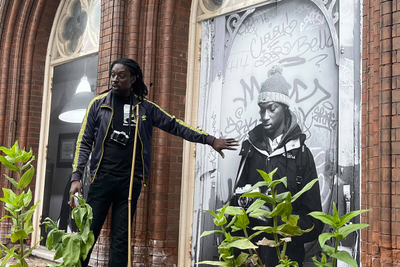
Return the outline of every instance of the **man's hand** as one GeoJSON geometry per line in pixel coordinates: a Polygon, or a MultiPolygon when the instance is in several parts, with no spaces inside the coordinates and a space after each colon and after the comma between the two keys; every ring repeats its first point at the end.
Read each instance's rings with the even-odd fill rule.
{"type": "Polygon", "coordinates": [[[225,157],[224,153],[221,151],[224,149],[232,150],[236,150],[238,149],[234,147],[237,146],[239,146],[238,141],[232,138],[226,139],[217,139],[219,138],[215,139],[212,145],[213,149],[217,151],[222,157],[223,158],[225,157]]]}
{"type": "Polygon", "coordinates": [[[82,186],[80,181],[74,181],[71,183],[70,192],[69,190],[70,196],[70,204],[71,208],[75,208],[76,204],[75,206],[74,196],[71,196],[78,192],[79,196],[82,197],[82,186]]]}

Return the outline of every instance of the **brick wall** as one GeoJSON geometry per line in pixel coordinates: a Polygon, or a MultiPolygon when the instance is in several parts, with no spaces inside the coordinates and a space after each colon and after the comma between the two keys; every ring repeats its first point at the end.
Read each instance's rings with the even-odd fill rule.
{"type": "MultiPolygon", "coordinates": [[[[20,141],[20,146],[32,147],[34,154],[38,153],[41,114],[44,77],[44,68],[46,60],[46,52],[51,28],[59,0],[51,1],[42,0],[38,1],[30,0],[26,1],[10,0],[0,5],[0,97],[0,146],[11,146],[16,139],[25,139],[20,141]]],[[[7,243],[5,235],[9,233],[9,225],[7,221],[0,223],[0,242],[7,243]]],[[[9,183],[2,175],[0,182],[1,187],[10,187],[9,183]]],[[[0,166],[0,173],[7,173],[6,169],[0,166]]],[[[34,191],[35,177],[31,187],[34,191]]],[[[4,215],[4,209],[1,209],[0,215],[4,215]]],[[[36,167],[36,161],[32,164],[36,167]]]]}
{"type": "Polygon", "coordinates": [[[361,256],[363,266],[400,266],[400,182],[400,141],[400,92],[397,87],[400,70],[400,63],[397,51],[400,47],[400,2],[396,1],[372,0],[363,1],[363,13],[362,66],[363,71],[362,78],[362,208],[370,209],[369,213],[362,214],[362,222],[369,223],[370,227],[362,231],[361,256]]]}

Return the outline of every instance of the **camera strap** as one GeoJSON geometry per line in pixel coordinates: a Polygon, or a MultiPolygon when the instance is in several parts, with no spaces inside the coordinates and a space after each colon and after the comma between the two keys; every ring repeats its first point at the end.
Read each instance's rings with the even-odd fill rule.
{"type": "MultiPolygon", "coordinates": [[[[132,99],[133,95],[131,92],[130,97],[130,102],[129,117],[128,134],[129,137],[131,132],[132,115],[132,99]]],[[[115,109],[114,104],[114,94],[112,94],[111,101],[111,106],[113,110],[115,109]]],[[[113,124],[114,120],[114,118],[112,118],[111,125],[112,130],[114,131],[115,129],[113,124]]]]}

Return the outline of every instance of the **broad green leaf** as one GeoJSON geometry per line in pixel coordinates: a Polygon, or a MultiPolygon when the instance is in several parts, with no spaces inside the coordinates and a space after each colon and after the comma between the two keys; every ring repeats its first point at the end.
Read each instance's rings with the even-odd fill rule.
{"type": "Polygon", "coordinates": [[[86,243],[84,244],[82,244],[81,251],[81,255],[80,255],[83,260],[85,260],[87,256],[87,255],[92,247],[94,242],[94,235],[92,231],[90,231],[89,235],[88,233],[88,238],[86,243]]]}
{"type": "Polygon", "coordinates": [[[42,225],[46,225],[45,226],[46,231],[48,227],[53,228],[51,229],[55,229],[57,228],[57,224],[52,220],[48,217],[46,217],[43,222],[42,225]]]}
{"type": "Polygon", "coordinates": [[[9,169],[13,171],[15,171],[19,172],[20,170],[19,168],[8,161],[5,157],[0,155],[0,162],[4,165],[9,169]]]}
{"type": "Polygon", "coordinates": [[[258,231],[256,230],[261,231],[262,231],[266,233],[271,233],[275,232],[276,234],[276,230],[274,230],[274,228],[270,226],[255,226],[257,227],[253,227],[252,229],[258,231]]]}
{"type": "Polygon", "coordinates": [[[229,242],[234,240],[230,233],[228,232],[223,233],[225,234],[225,241],[228,242],[229,242]]]}
{"type": "Polygon", "coordinates": [[[337,226],[340,227],[349,221],[353,218],[357,216],[362,213],[369,211],[370,210],[356,210],[358,211],[354,211],[344,214],[340,219],[340,224],[337,226]]]}
{"type": "Polygon", "coordinates": [[[249,221],[247,214],[244,211],[241,215],[237,215],[237,219],[234,223],[235,226],[240,228],[245,229],[250,222],[249,221]]]}
{"type": "Polygon", "coordinates": [[[54,229],[53,236],[53,244],[58,244],[62,242],[62,238],[65,233],[65,231],[64,230],[54,229]]]}
{"type": "Polygon", "coordinates": [[[12,147],[11,148],[12,152],[13,150],[13,155],[15,156],[19,154],[19,149],[18,140],[16,140],[16,141],[12,147]]]}
{"type": "Polygon", "coordinates": [[[35,170],[33,166],[31,165],[30,169],[26,171],[25,172],[22,176],[19,182],[18,183],[18,188],[23,189],[21,188],[26,188],[28,186],[32,179],[34,174],[34,170],[35,170]]]}
{"type": "Polygon", "coordinates": [[[19,154],[16,158],[15,156],[15,162],[25,162],[29,160],[32,156],[33,152],[32,153],[32,149],[31,147],[29,152],[23,151],[25,150],[20,151],[20,156],[19,154]]]}
{"type": "Polygon", "coordinates": [[[255,237],[265,232],[263,231],[258,231],[254,233],[248,237],[248,241],[249,239],[250,241],[255,237]]]}
{"type": "Polygon", "coordinates": [[[73,235],[64,236],[62,240],[64,250],[63,253],[63,261],[66,266],[75,266],[79,260],[80,254],[80,238],[78,234],[71,234],[73,235]]]}
{"type": "Polygon", "coordinates": [[[303,190],[301,190],[293,196],[291,201],[293,202],[296,201],[298,197],[299,197],[305,192],[311,189],[316,182],[318,182],[318,178],[315,179],[306,184],[302,189],[303,190]]]}
{"type": "Polygon", "coordinates": [[[285,213],[285,211],[287,207],[286,203],[285,202],[281,202],[283,203],[280,203],[272,210],[270,215],[271,217],[280,216],[285,213]]]}
{"type": "Polygon", "coordinates": [[[16,199],[16,194],[10,189],[6,188],[2,188],[4,196],[4,199],[6,199],[2,201],[14,201],[15,197],[16,199]]]}
{"type": "Polygon", "coordinates": [[[231,206],[228,206],[225,211],[225,215],[226,214],[233,216],[243,214],[243,208],[231,206]]]}
{"type": "Polygon", "coordinates": [[[11,242],[16,242],[20,240],[26,239],[28,236],[26,232],[24,232],[26,231],[22,229],[20,230],[19,230],[11,234],[11,242]]]}
{"type": "Polygon", "coordinates": [[[285,237],[290,236],[298,236],[302,234],[304,234],[303,233],[302,229],[298,226],[293,226],[288,224],[284,224],[277,227],[277,229],[278,233],[285,237]]]}
{"type": "Polygon", "coordinates": [[[237,248],[243,250],[250,249],[254,249],[259,248],[256,246],[250,241],[244,238],[242,239],[238,239],[231,242],[223,243],[220,246],[220,247],[225,248],[237,248]]]}
{"type": "Polygon", "coordinates": [[[237,216],[233,216],[231,220],[225,227],[226,229],[232,227],[237,219],[237,216]]]}
{"type": "Polygon", "coordinates": [[[328,215],[323,212],[315,211],[316,212],[311,212],[307,215],[309,215],[321,221],[326,224],[331,225],[329,226],[334,226],[335,224],[335,222],[332,216],[328,215]]]}
{"type": "Polygon", "coordinates": [[[313,262],[315,265],[315,266],[320,267],[333,267],[333,263],[331,262],[327,262],[327,261],[326,257],[324,253],[322,253],[321,263],[320,261],[319,263],[315,256],[312,258],[313,262]]]}
{"type": "MultiPolygon", "coordinates": [[[[13,219],[13,217],[8,215],[5,215],[4,217],[0,219],[0,222],[4,220],[5,219],[9,219],[7,218],[13,219]]],[[[0,255],[1,258],[1,254],[0,255]]],[[[1,253],[1,250],[0,252],[1,253]]]]}
{"type": "Polygon", "coordinates": [[[213,221],[216,226],[221,226],[227,223],[226,217],[224,215],[223,217],[219,219],[220,218],[214,218],[213,221]]]}
{"type": "Polygon", "coordinates": [[[14,186],[15,187],[19,186],[18,185],[18,183],[12,178],[5,174],[4,175],[14,186]]]}
{"type": "Polygon", "coordinates": [[[234,225],[233,225],[229,228],[231,228],[232,232],[234,232],[238,231],[243,230],[243,229],[234,225]]]}
{"type": "Polygon", "coordinates": [[[289,193],[286,200],[279,204],[277,205],[283,205],[284,209],[283,208],[282,218],[285,218],[285,220],[288,220],[288,217],[291,215],[292,211],[291,197],[291,193],[289,191],[289,193]]]}
{"type": "Polygon", "coordinates": [[[282,177],[282,178],[272,181],[269,185],[270,188],[274,188],[277,184],[283,183],[286,188],[287,188],[287,177],[282,177]]]}
{"type": "MultiPolygon", "coordinates": [[[[312,260],[315,266],[318,267],[323,267],[326,265],[323,263],[318,261],[315,255],[313,258],[312,256],[312,260]]],[[[323,255],[324,257],[324,254],[323,255]]]]}
{"type": "Polygon", "coordinates": [[[58,246],[55,247],[55,254],[53,259],[56,260],[61,258],[62,256],[63,258],[63,253],[64,249],[62,244],[60,243],[59,242],[58,246]]]}
{"type": "Polygon", "coordinates": [[[236,259],[235,262],[235,266],[240,266],[244,263],[245,263],[247,259],[249,256],[249,254],[242,252],[241,253],[236,259]]]}
{"type": "Polygon", "coordinates": [[[330,256],[348,264],[353,267],[358,267],[357,262],[357,261],[352,258],[350,254],[346,251],[339,251],[335,253],[334,253],[331,255],[330,256]]]}
{"type": "Polygon", "coordinates": [[[260,181],[258,182],[249,188],[246,192],[247,193],[251,192],[261,187],[268,187],[268,183],[264,181],[260,181]]]}
{"type": "Polygon", "coordinates": [[[4,152],[5,154],[9,156],[13,156],[13,150],[11,149],[5,148],[7,147],[0,146],[0,151],[4,152]]]}
{"type": "Polygon", "coordinates": [[[34,155],[29,161],[22,166],[20,170],[23,171],[24,170],[31,165],[31,162],[35,159],[34,155]]]}
{"type": "Polygon", "coordinates": [[[247,207],[246,213],[249,213],[257,209],[258,209],[264,205],[267,202],[261,199],[258,199],[252,203],[248,209],[247,207]]]}
{"type": "Polygon", "coordinates": [[[227,204],[217,211],[219,211],[219,214],[217,214],[219,219],[223,219],[221,218],[225,217],[225,211],[229,205],[229,203],[227,203],[227,204]]]}
{"type": "Polygon", "coordinates": [[[217,234],[223,234],[223,231],[221,230],[211,230],[209,231],[204,231],[201,235],[200,237],[208,236],[208,235],[216,233],[217,234]]]}
{"type": "Polygon", "coordinates": [[[7,161],[15,166],[14,164],[15,162],[15,158],[7,155],[6,157],[5,155],[5,158],[7,161]]]}
{"type": "Polygon", "coordinates": [[[8,211],[14,218],[17,218],[18,216],[18,214],[15,210],[15,206],[14,208],[10,208],[8,207],[9,205],[10,204],[6,204],[6,207],[4,209],[8,211]]]}
{"type": "Polygon", "coordinates": [[[264,180],[264,181],[268,183],[272,182],[274,173],[277,171],[277,168],[270,173],[266,173],[265,171],[257,169],[257,170],[260,174],[264,180]]]}
{"type": "Polygon", "coordinates": [[[249,217],[253,218],[257,218],[261,216],[264,216],[266,218],[272,218],[271,213],[270,211],[262,210],[263,209],[260,209],[256,210],[249,214],[249,217]]]}
{"type": "Polygon", "coordinates": [[[73,217],[78,228],[82,231],[83,229],[84,223],[83,225],[84,218],[86,214],[86,210],[81,208],[74,208],[74,210],[72,212],[73,217]]]}
{"type": "Polygon", "coordinates": [[[291,225],[296,226],[297,224],[298,219],[299,221],[299,215],[295,215],[291,214],[289,217],[285,216],[286,217],[282,217],[282,221],[283,221],[291,225]]]}
{"type": "Polygon", "coordinates": [[[209,210],[205,210],[205,212],[207,212],[214,216],[216,219],[218,217],[216,213],[213,211],[209,210]]]}
{"type": "Polygon", "coordinates": [[[269,203],[274,203],[274,200],[269,196],[259,192],[251,192],[249,193],[245,193],[240,197],[242,197],[259,198],[269,203]]]}
{"type": "Polygon", "coordinates": [[[24,207],[28,207],[32,199],[32,193],[30,189],[28,189],[28,191],[23,198],[24,207]]]}
{"type": "Polygon", "coordinates": [[[325,245],[326,241],[327,241],[331,238],[336,236],[335,235],[334,233],[322,233],[324,234],[320,234],[318,238],[319,243],[323,251],[327,253],[328,255],[332,255],[330,254],[333,253],[334,249],[331,247],[327,245],[325,245]]]}
{"type": "MultiPolygon", "coordinates": [[[[0,267],[4,267],[7,266],[7,262],[14,256],[15,247],[13,247],[9,250],[5,250],[5,251],[7,254],[5,256],[2,260],[0,267]]],[[[5,246],[2,245],[3,249],[4,249],[5,246]]]]}
{"type": "Polygon", "coordinates": [[[236,266],[232,263],[223,262],[217,261],[203,261],[195,264],[198,264],[196,265],[202,264],[206,264],[215,266],[230,267],[234,267],[236,266]]]}
{"type": "Polygon", "coordinates": [[[339,234],[341,234],[343,236],[342,239],[346,238],[349,233],[350,235],[350,233],[358,230],[361,229],[365,228],[369,226],[369,224],[351,224],[344,226],[338,229],[339,234]]]}
{"type": "Polygon", "coordinates": [[[286,192],[278,194],[275,198],[275,201],[278,203],[280,203],[285,200],[290,192],[286,192]]]}
{"type": "Polygon", "coordinates": [[[27,235],[31,234],[33,231],[33,229],[32,220],[28,219],[30,220],[25,220],[24,223],[24,229],[27,235]]]}
{"type": "Polygon", "coordinates": [[[53,243],[54,243],[53,239],[53,235],[54,231],[57,231],[54,229],[52,230],[47,234],[46,245],[46,246],[48,250],[52,250],[54,248],[53,243]]]}

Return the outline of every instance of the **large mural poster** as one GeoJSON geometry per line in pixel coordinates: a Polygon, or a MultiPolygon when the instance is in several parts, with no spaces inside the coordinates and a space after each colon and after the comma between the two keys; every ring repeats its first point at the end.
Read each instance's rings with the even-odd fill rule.
{"type": "MultiPolygon", "coordinates": [[[[289,101],[288,105],[302,131],[306,136],[306,143],[313,156],[319,180],[320,196],[323,212],[329,212],[332,208],[332,202],[337,200],[335,180],[337,169],[339,73],[338,8],[336,1],[287,0],[267,4],[235,13],[203,21],[199,107],[199,124],[210,133],[219,137],[238,139],[240,144],[247,140],[249,132],[261,123],[260,116],[259,96],[263,86],[277,69],[289,86],[288,93],[289,101]]],[[[216,247],[220,241],[218,236],[199,237],[203,231],[213,229],[212,217],[203,210],[216,210],[231,200],[235,193],[240,162],[240,150],[225,153],[226,157],[222,159],[207,147],[197,146],[196,173],[193,228],[193,264],[202,260],[215,260],[218,256],[216,247]]],[[[308,255],[315,255],[319,246],[314,242],[305,245],[308,255]]],[[[349,251],[354,254],[357,248],[350,248],[349,251]]]]}

